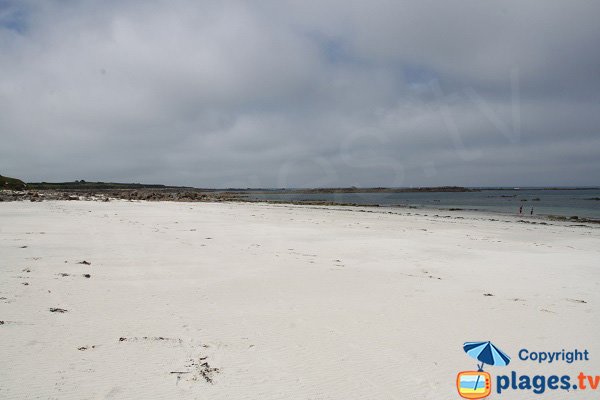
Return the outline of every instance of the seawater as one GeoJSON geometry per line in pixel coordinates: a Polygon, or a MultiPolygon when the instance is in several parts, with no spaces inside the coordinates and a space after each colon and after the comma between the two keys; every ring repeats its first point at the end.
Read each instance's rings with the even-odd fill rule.
{"type": "Polygon", "coordinates": [[[558,216],[600,219],[600,189],[557,190],[541,189],[498,190],[490,189],[484,189],[476,192],[420,192],[386,193],[379,192],[359,193],[249,193],[248,197],[253,200],[308,201],[329,201],[341,203],[355,203],[361,205],[395,206],[440,209],[448,209],[455,208],[476,211],[482,211],[518,215],[520,206],[523,206],[523,215],[529,215],[533,207],[533,215],[558,216]]]}

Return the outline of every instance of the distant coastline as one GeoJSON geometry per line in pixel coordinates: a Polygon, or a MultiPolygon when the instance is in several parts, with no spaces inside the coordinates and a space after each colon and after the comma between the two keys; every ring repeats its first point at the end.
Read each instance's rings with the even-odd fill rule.
{"type": "Polygon", "coordinates": [[[600,222],[600,187],[471,187],[453,186],[393,188],[383,187],[362,188],[356,187],[316,188],[229,188],[225,189],[170,186],[158,184],[74,181],[70,182],[39,182],[27,183],[14,178],[2,177],[3,183],[0,192],[0,202],[13,201],[78,200],[107,201],[116,200],[141,201],[212,202],[234,201],[241,202],[263,202],[277,204],[289,204],[329,206],[392,207],[415,209],[430,209],[444,211],[480,211],[504,214],[515,214],[529,217],[533,216],[557,221],[600,222]]]}
{"type": "Polygon", "coordinates": [[[431,193],[440,192],[476,192],[494,190],[512,191],[529,190],[599,190],[600,186],[476,186],[459,186],[453,185],[412,187],[358,187],[354,186],[346,187],[323,187],[311,188],[307,187],[283,188],[268,188],[263,187],[251,188],[237,188],[233,187],[221,188],[215,188],[158,184],[109,182],[80,180],[61,182],[26,182],[20,179],[7,177],[0,175],[0,189],[55,190],[108,190],[119,189],[124,190],[147,189],[172,190],[188,190],[208,192],[241,192],[264,193],[286,193],[295,194],[304,193],[308,194],[321,193],[414,193],[427,192],[431,193]]]}

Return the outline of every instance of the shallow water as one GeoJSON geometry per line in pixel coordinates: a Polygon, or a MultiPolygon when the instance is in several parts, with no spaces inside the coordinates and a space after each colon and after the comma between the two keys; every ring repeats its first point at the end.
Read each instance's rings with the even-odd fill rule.
{"type": "Polygon", "coordinates": [[[422,192],[400,193],[312,193],[308,194],[286,193],[251,193],[247,196],[254,200],[313,201],[330,201],[342,203],[354,203],[362,205],[375,204],[382,206],[409,206],[441,209],[458,208],[468,210],[488,211],[502,213],[518,214],[520,206],[523,206],[523,215],[530,215],[532,207],[534,215],[576,216],[586,218],[600,219],[600,200],[594,200],[600,198],[600,189],[556,190],[529,189],[509,190],[497,190],[486,189],[476,192],[440,192],[436,193],[422,192]]]}

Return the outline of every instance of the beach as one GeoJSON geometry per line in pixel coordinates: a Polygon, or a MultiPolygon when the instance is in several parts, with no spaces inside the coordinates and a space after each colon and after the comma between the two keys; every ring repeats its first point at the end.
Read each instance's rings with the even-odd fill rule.
{"type": "MultiPolygon", "coordinates": [[[[600,228],[576,223],[545,222],[491,214],[400,209],[380,207],[328,207],[288,204],[117,201],[0,202],[0,399],[457,399],[455,381],[457,372],[475,369],[476,362],[462,351],[463,342],[491,340],[513,358],[510,367],[488,367],[492,373],[577,375],[581,371],[600,375],[600,228]],[[552,364],[519,360],[517,355],[522,348],[539,351],[588,349],[590,361],[552,364]]],[[[514,391],[504,397],[530,399],[531,391],[514,391]]],[[[547,391],[543,398],[564,399],[566,391],[547,391]]],[[[577,399],[594,399],[598,393],[579,391],[577,399]]]]}

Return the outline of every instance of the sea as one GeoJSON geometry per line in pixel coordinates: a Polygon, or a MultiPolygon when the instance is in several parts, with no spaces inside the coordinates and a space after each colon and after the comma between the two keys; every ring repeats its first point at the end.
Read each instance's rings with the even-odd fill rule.
{"type": "Polygon", "coordinates": [[[376,192],[354,193],[300,193],[288,191],[274,192],[248,193],[248,198],[252,200],[293,201],[323,201],[341,203],[354,203],[360,205],[373,205],[393,207],[405,207],[444,210],[455,209],[517,215],[521,206],[523,215],[531,215],[544,216],[574,217],[600,220],[600,188],[570,189],[518,188],[471,188],[478,190],[470,192],[406,192],[394,193],[376,192]]]}

